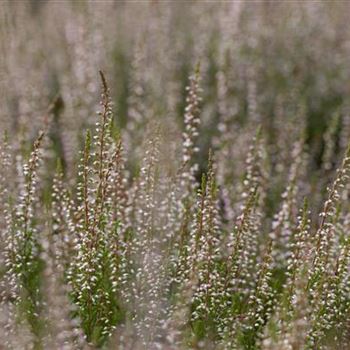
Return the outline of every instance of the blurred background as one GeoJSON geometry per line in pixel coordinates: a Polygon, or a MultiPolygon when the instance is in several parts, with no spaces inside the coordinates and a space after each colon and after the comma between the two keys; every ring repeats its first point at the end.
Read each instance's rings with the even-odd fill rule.
{"type": "Polygon", "coordinates": [[[292,143],[303,133],[311,156],[308,160],[308,179],[318,178],[320,169],[324,174],[334,169],[350,135],[349,77],[350,37],[348,17],[350,2],[292,1],[234,1],[228,2],[174,1],[33,1],[2,1],[0,7],[0,129],[15,138],[17,147],[26,150],[40,130],[50,125],[49,135],[52,142],[52,152],[62,160],[68,177],[74,172],[85,130],[95,124],[100,91],[99,68],[105,72],[113,97],[115,113],[115,129],[123,135],[130,172],[136,172],[141,148],[155,122],[162,127],[166,139],[164,152],[168,154],[180,144],[183,127],[186,90],[189,75],[193,73],[196,64],[200,64],[202,96],[198,160],[201,170],[205,168],[209,147],[216,152],[222,184],[231,182],[234,176],[223,174],[229,170],[240,175],[248,146],[259,124],[264,132],[269,165],[269,176],[273,178],[271,203],[282,190],[292,143]]]}

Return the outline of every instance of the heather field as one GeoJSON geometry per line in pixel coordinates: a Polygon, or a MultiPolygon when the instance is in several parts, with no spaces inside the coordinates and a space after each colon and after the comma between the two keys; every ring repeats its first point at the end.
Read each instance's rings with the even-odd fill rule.
{"type": "Polygon", "coordinates": [[[28,350],[350,350],[350,1],[175,1],[1,0],[0,5],[0,349],[28,350]]]}

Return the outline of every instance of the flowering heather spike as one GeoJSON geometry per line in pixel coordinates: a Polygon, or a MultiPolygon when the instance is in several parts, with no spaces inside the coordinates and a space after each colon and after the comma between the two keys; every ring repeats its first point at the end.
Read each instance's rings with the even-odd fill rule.
{"type": "Polygon", "coordinates": [[[89,197],[89,184],[88,179],[89,181],[90,161],[91,138],[91,136],[89,129],[86,134],[84,152],[82,164],[82,183],[78,185],[78,191],[82,193],[78,193],[78,200],[82,201],[84,209],[84,217],[85,221],[84,222],[85,228],[89,227],[90,220],[89,197]]]}
{"type": "Polygon", "coordinates": [[[345,231],[349,228],[346,224],[346,217],[344,222],[338,225],[337,232],[344,236],[344,241],[340,246],[340,251],[336,261],[331,292],[333,294],[332,303],[328,302],[329,308],[325,311],[330,313],[331,316],[329,320],[334,327],[337,335],[336,343],[339,348],[347,343],[348,330],[344,332],[344,329],[347,329],[348,325],[348,319],[350,312],[350,302],[348,297],[350,290],[350,276],[348,271],[348,267],[350,263],[350,241],[348,233],[345,231]]]}
{"type": "Polygon", "coordinates": [[[257,275],[256,265],[259,260],[258,251],[259,231],[261,223],[261,187],[264,179],[262,159],[263,161],[263,151],[261,141],[261,129],[259,128],[256,133],[253,145],[250,147],[246,162],[246,173],[243,182],[243,190],[240,201],[240,214],[237,218],[233,230],[229,236],[228,244],[229,250],[225,257],[221,282],[222,286],[219,293],[222,301],[218,304],[218,314],[217,318],[218,326],[218,332],[223,339],[224,346],[233,347],[237,345],[233,339],[237,338],[241,322],[247,317],[244,305],[247,304],[250,297],[254,292],[257,275]]]}
{"type": "Polygon", "coordinates": [[[75,245],[77,227],[73,217],[74,205],[66,188],[63,181],[63,174],[60,163],[58,160],[57,170],[57,174],[53,181],[52,210],[52,222],[50,222],[53,232],[47,232],[43,246],[44,246],[43,259],[46,263],[45,271],[46,281],[45,291],[47,300],[46,305],[48,315],[49,331],[49,335],[45,343],[45,347],[64,348],[71,349],[78,348],[82,348],[85,341],[78,319],[70,317],[76,312],[74,305],[70,304],[69,296],[71,293],[72,271],[70,267],[75,245]]]}
{"type": "Polygon", "coordinates": [[[9,207],[9,201],[11,193],[11,188],[8,188],[10,183],[11,165],[11,150],[7,138],[6,133],[4,139],[0,145],[0,212],[4,214],[0,218],[0,236],[1,240],[0,247],[0,263],[4,264],[4,258],[3,254],[5,246],[3,246],[5,238],[5,231],[7,226],[6,217],[8,216],[10,208],[9,207]]]}
{"type": "MultiPolygon", "coordinates": [[[[265,179],[265,173],[263,161],[264,161],[264,151],[262,141],[262,130],[260,126],[256,132],[246,158],[246,172],[244,177],[241,196],[242,201],[249,196],[249,193],[254,192],[257,187],[260,187],[261,195],[262,195],[265,179]]],[[[264,200],[263,199],[260,195],[260,200],[264,200]]]]}
{"type": "Polygon", "coordinates": [[[196,69],[194,74],[189,77],[189,84],[186,89],[187,91],[186,104],[184,117],[184,121],[185,129],[183,133],[183,139],[182,158],[183,166],[186,167],[189,163],[190,171],[184,171],[183,175],[185,179],[191,183],[193,180],[194,173],[198,167],[192,163],[194,154],[199,151],[195,143],[198,136],[198,130],[200,122],[200,103],[201,99],[200,95],[201,91],[200,84],[199,65],[197,65],[196,69]]]}
{"type": "Polygon", "coordinates": [[[332,318],[333,312],[327,312],[333,309],[336,302],[336,296],[334,293],[335,286],[338,280],[331,275],[333,271],[331,257],[330,253],[334,242],[335,226],[334,224],[336,212],[341,196],[341,192],[348,180],[350,172],[350,144],[349,144],[342,163],[337,172],[337,176],[332,185],[328,190],[328,198],[324,204],[323,210],[320,215],[321,220],[315,236],[315,243],[313,255],[312,268],[309,277],[308,284],[313,312],[310,316],[310,322],[311,326],[308,335],[308,348],[312,348],[319,345],[317,345],[325,335],[325,331],[332,328],[332,318]]]}
{"type": "Polygon", "coordinates": [[[227,275],[233,280],[230,283],[234,289],[239,290],[241,286],[239,274],[243,273],[242,268],[248,268],[248,266],[242,266],[246,263],[250,264],[251,263],[250,259],[254,259],[254,245],[257,237],[254,237],[256,233],[254,230],[254,218],[258,195],[257,188],[255,191],[250,193],[243,208],[241,215],[237,218],[237,222],[233,229],[233,231],[229,245],[232,249],[229,256],[227,275]],[[251,256],[244,262],[241,260],[244,258],[243,254],[247,253],[252,248],[251,256]]]}
{"type": "Polygon", "coordinates": [[[105,341],[110,335],[115,326],[119,310],[116,297],[118,266],[118,252],[115,248],[115,239],[117,227],[117,222],[109,222],[107,218],[112,218],[110,200],[111,189],[110,180],[119,148],[115,149],[110,134],[110,126],[112,119],[111,103],[108,88],[103,73],[100,72],[103,90],[101,97],[102,111],[98,113],[100,119],[97,125],[96,132],[92,139],[88,131],[82,162],[82,180],[78,188],[78,198],[80,204],[75,213],[77,219],[75,245],[74,249],[76,253],[69,272],[69,281],[71,285],[73,298],[78,307],[78,315],[81,319],[81,324],[89,342],[99,343],[105,341]],[[83,212],[84,219],[80,218],[83,212]]]}
{"type": "Polygon", "coordinates": [[[298,180],[304,169],[302,168],[305,166],[303,156],[304,140],[301,139],[294,144],[292,155],[292,162],[289,171],[287,183],[287,187],[282,194],[281,208],[277,214],[276,214],[272,223],[272,231],[269,238],[273,239],[273,249],[272,254],[276,264],[276,268],[285,268],[287,260],[289,259],[291,239],[295,219],[297,198],[299,189],[298,186],[298,180]]]}
{"type": "Polygon", "coordinates": [[[69,265],[73,250],[76,227],[73,215],[74,204],[64,183],[64,177],[61,166],[58,160],[57,173],[53,181],[52,192],[52,223],[51,221],[52,229],[52,233],[55,237],[55,254],[59,254],[60,263],[67,268],[69,265]]]}
{"type": "Polygon", "coordinates": [[[303,297],[307,282],[307,271],[311,262],[309,251],[310,237],[308,236],[310,224],[307,200],[305,198],[303,207],[300,211],[296,231],[292,238],[293,240],[290,246],[291,254],[288,259],[287,278],[284,291],[280,297],[280,303],[276,306],[276,310],[274,314],[271,318],[266,328],[264,338],[262,345],[263,349],[285,349],[301,348],[305,345],[307,332],[307,328],[305,320],[308,310],[308,303],[307,298],[303,297]]]}
{"type": "Polygon", "coordinates": [[[247,316],[247,322],[243,327],[243,333],[247,343],[254,346],[263,336],[264,327],[272,314],[275,303],[275,292],[271,284],[272,274],[272,257],[271,255],[272,243],[271,239],[267,247],[258,275],[256,287],[254,293],[250,296],[249,303],[249,310],[247,316]]]}
{"type": "Polygon", "coordinates": [[[113,215],[113,221],[118,221],[121,236],[123,236],[125,241],[125,237],[126,231],[131,224],[128,220],[127,210],[128,202],[128,194],[126,189],[127,183],[127,179],[125,171],[125,160],[123,154],[123,146],[120,138],[117,143],[113,160],[113,169],[111,175],[112,190],[111,188],[113,215]]]}
{"type": "Polygon", "coordinates": [[[350,172],[350,143],[340,167],[337,171],[337,176],[332,185],[328,190],[328,199],[325,201],[322,212],[320,214],[321,220],[315,236],[315,241],[316,243],[313,263],[314,273],[318,275],[324,273],[328,268],[328,262],[331,240],[334,233],[334,224],[333,222],[336,211],[337,204],[339,203],[341,192],[345,185],[348,181],[350,172]]]}
{"type": "Polygon", "coordinates": [[[198,287],[193,297],[193,301],[196,306],[192,314],[192,322],[199,319],[208,320],[215,315],[216,305],[219,301],[216,297],[216,293],[220,286],[219,281],[218,261],[221,256],[220,249],[219,224],[217,204],[217,192],[214,175],[212,155],[210,151],[207,176],[203,177],[201,193],[201,197],[197,227],[194,239],[194,249],[193,253],[196,260],[191,263],[195,265],[198,276],[198,287]]]}
{"type": "Polygon", "coordinates": [[[57,348],[71,349],[82,348],[85,342],[82,330],[77,319],[70,317],[75,310],[74,305],[71,304],[69,298],[70,289],[65,279],[65,273],[67,266],[67,261],[65,247],[66,242],[62,241],[62,233],[52,233],[47,227],[43,241],[43,248],[42,257],[46,264],[44,272],[45,279],[44,288],[46,301],[45,308],[45,320],[47,323],[45,327],[47,334],[43,342],[45,347],[50,348],[57,348]]]}
{"type": "Polygon", "coordinates": [[[257,260],[257,248],[259,215],[257,211],[258,195],[257,189],[249,194],[245,201],[241,214],[238,218],[231,235],[228,245],[230,249],[227,257],[225,257],[223,269],[221,287],[219,292],[221,301],[218,307],[218,311],[217,321],[219,325],[218,330],[220,335],[224,341],[224,346],[233,347],[237,337],[239,326],[246,316],[244,307],[248,302],[250,297],[254,291],[257,274],[256,266],[257,260]]]}
{"type": "Polygon", "coordinates": [[[286,285],[289,290],[290,296],[292,296],[295,282],[297,277],[301,273],[300,269],[308,262],[310,263],[310,257],[308,252],[309,248],[310,240],[309,234],[310,224],[308,204],[306,197],[304,200],[304,205],[298,217],[298,222],[295,234],[293,235],[293,239],[292,243],[290,247],[291,251],[291,255],[288,259],[287,276],[287,280],[286,285]]]}
{"type": "Polygon", "coordinates": [[[122,294],[125,303],[131,314],[137,336],[144,346],[153,346],[158,334],[160,305],[162,301],[161,297],[164,268],[159,250],[160,239],[157,235],[155,197],[156,191],[156,187],[158,183],[157,172],[159,157],[159,136],[157,133],[154,138],[149,140],[142,163],[140,173],[138,180],[135,184],[134,211],[132,214],[132,236],[127,240],[126,245],[121,258],[122,260],[121,266],[122,270],[121,275],[122,294]]]}
{"type": "MultiPolygon", "coordinates": [[[[14,258],[14,249],[15,239],[12,230],[13,214],[13,206],[10,201],[11,191],[8,187],[10,182],[10,148],[6,135],[0,146],[0,209],[3,214],[0,219],[1,249],[0,253],[1,265],[5,267],[5,272],[0,281],[0,314],[1,312],[0,327],[2,330],[0,336],[2,338],[1,345],[12,350],[17,346],[25,346],[32,343],[32,339],[24,337],[15,341],[18,336],[18,328],[16,322],[16,307],[13,303],[19,299],[19,288],[18,277],[15,272],[13,264],[14,258]]],[[[24,324],[21,327],[26,328],[24,324]]]]}
{"type": "Polygon", "coordinates": [[[40,246],[35,223],[36,218],[35,213],[35,209],[38,201],[37,194],[37,172],[40,160],[41,145],[44,135],[40,133],[34,144],[33,148],[28,161],[23,167],[24,182],[19,194],[18,202],[16,211],[13,213],[9,211],[6,217],[7,223],[5,257],[5,264],[6,268],[4,281],[9,284],[9,296],[16,309],[20,310],[21,306],[27,305],[27,313],[25,318],[33,335],[33,341],[36,345],[40,344],[40,325],[39,314],[41,305],[40,304],[39,279],[40,275],[40,259],[39,254],[40,246]]]}

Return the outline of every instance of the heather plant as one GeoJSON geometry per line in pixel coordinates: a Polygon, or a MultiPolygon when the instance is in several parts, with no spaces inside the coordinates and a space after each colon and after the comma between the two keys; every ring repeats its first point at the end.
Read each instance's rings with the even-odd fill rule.
{"type": "Polygon", "coordinates": [[[348,3],[282,1],[240,2],[103,2],[81,1],[49,2],[4,0],[0,6],[0,266],[0,349],[56,349],[183,350],[187,349],[250,350],[348,349],[350,341],[350,193],[349,40],[348,3]]]}
{"type": "Polygon", "coordinates": [[[103,73],[100,71],[103,89],[101,104],[103,110],[99,113],[100,119],[96,124],[96,134],[91,138],[89,131],[86,137],[81,167],[81,180],[78,186],[78,204],[75,215],[80,217],[76,220],[74,255],[69,278],[72,289],[73,298],[78,306],[78,314],[88,339],[98,342],[104,337],[109,335],[118,317],[118,304],[115,296],[119,269],[118,247],[120,238],[118,236],[118,219],[113,220],[111,205],[111,199],[112,183],[110,183],[110,177],[121,149],[113,144],[111,133],[111,120],[112,112],[109,91],[103,73]]]}
{"type": "MultiPolygon", "coordinates": [[[[41,133],[34,143],[33,149],[28,160],[18,169],[20,178],[18,191],[15,205],[11,204],[10,199],[6,197],[6,191],[3,200],[9,204],[5,213],[6,226],[3,232],[3,237],[5,241],[4,253],[5,273],[4,271],[3,283],[2,304],[9,300],[11,304],[10,308],[18,311],[21,316],[25,318],[29,328],[35,336],[33,342],[35,344],[40,341],[41,336],[42,322],[39,316],[42,306],[41,296],[39,286],[40,277],[43,265],[40,256],[40,246],[35,215],[37,200],[38,168],[40,160],[40,148],[45,134],[41,133]]],[[[10,316],[9,322],[14,321],[10,318],[16,318],[16,313],[10,316]]],[[[9,324],[4,326],[12,327],[9,324]]]]}

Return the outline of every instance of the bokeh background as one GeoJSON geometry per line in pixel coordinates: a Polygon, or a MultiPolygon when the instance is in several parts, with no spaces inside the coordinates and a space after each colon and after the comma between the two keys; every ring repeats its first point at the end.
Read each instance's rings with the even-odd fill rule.
{"type": "Polygon", "coordinates": [[[223,184],[233,181],[234,177],[223,174],[228,169],[240,174],[247,149],[258,125],[264,129],[269,159],[269,177],[273,178],[271,192],[271,214],[275,209],[273,203],[283,189],[287,162],[293,142],[304,132],[310,155],[308,177],[318,183],[321,168],[326,173],[335,167],[349,137],[350,130],[349,79],[350,34],[348,16],[350,4],[346,2],[296,1],[241,1],[219,2],[180,1],[72,1],[1,1],[0,42],[0,129],[20,141],[16,144],[25,150],[31,145],[39,130],[50,124],[53,157],[61,158],[68,176],[74,174],[85,130],[95,124],[100,85],[98,71],[103,70],[108,80],[114,102],[116,130],[122,133],[127,154],[129,171],[138,172],[137,162],[149,129],[158,123],[166,134],[164,153],[180,142],[184,125],[185,89],[188,84],[188,78],[199,62],[201,79],[202,97],[198,160],[200,167],[197,178],[205,168],[209,147],[216,151],[223,184]]]}

